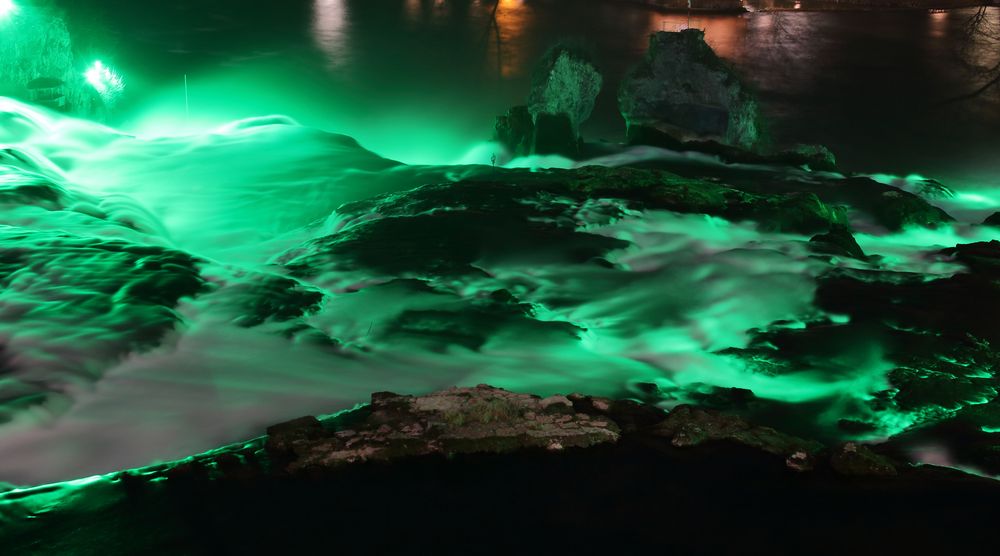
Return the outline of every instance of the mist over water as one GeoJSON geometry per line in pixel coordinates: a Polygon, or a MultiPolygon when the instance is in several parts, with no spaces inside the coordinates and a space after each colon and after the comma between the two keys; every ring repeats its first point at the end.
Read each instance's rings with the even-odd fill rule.
{"type": "MultiPolygon", "coordinates": [[[[761,399],[802,405],[804,426],[829,431],[838,418],[863,412],[864,397],[885,387],[886,362],[877,343],[858,343],[851,353],[791,374],[768,377],[722,351],[747,346],[750,331],[837,318],[813,307],[816,278],[827,267],[806,250],[807,237],[758,231],[756,225],[697,215],[625,211],[613,199],[572,209],[577,230],[622,242],[607,258],[618,270],[520,252],[477,262],[484,274],[404,280],[327,262],[293,278],[283,263],[310,241],[348,233],[360,222],[385,215],[337,213],[343,203],[476,176],[504,177],[524,170],[468,166],[410,166],[379,157],[349,138],[300,125],[284,117],[237,121],[208,132],[176,137],[140,138],[2,99],[5,136],[1,233],[18,257],[2,295],[6,377],[2,385],[5,424],[0,425],[0,478],[17,484],[61,480],[182,456],[258,434],[264,425],[306,414],[328,413],[364,402],[372,391],[425,392],[451,385],[487,384],[541,394],[578,391],[601,395],[640,395],[643,384],[655,384],[671,405],[719,388],[749,388],[761,399]],[[497,290],[506,290],[531,307],[530,316],[480,317],[497,290]],[[419,326],[412,328],[413,316],[442,313],[461,319],[456,342],[419,326]],[[303,312],[282,312],[302,298],[303,312]]],[[[961,271],[960,265],[928,262],[925,252],[963,240],[1000,238],[1000,232],[961,223],[932,232],[874,233],[857,237],[866,250],[891,268],[945,276],[961,271]]],[[[645,160],[688,161],[682,154],[648,148],[628,150],[599,162],[613,165],[645,160]]],[[[570,165],[556,160],[514,160],[509,166],[570,165]]],[[[559,207],[564,199],[539,200],[559,207]]],[[[699,157],[696,164],[721,164],[699,157]]]]}

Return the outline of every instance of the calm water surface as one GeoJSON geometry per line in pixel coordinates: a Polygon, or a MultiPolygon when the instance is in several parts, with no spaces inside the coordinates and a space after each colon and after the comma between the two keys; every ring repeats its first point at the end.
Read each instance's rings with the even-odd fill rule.
{"type": "MultiPolygon", "coordinates": [[[[290,0],[279,2],[221,0],[136,3],[119,0],[76,0],[67,8],[101,29],[93,42],[108,46],[111,58],[129,79],[132,96],[121,108],[118,122],[126,128],[153,133],[216,124],[234,118],[274,113],[288,114],[306,124],[349,134],[379,153],[413,162],[456,162],[477,142],[489,136],[494,115],[525,98],[533,64],[549,45],[566,38],[582,41],[594,51],[607,79],[595,114],[585,131],[590,139],[620,140],[624,128],[614,100],[618,81],[645,51],[649,32],[677,29],[688,24],[686,15],[666,14],[634,5],[582,0],[449,0],[290,0]],[[184,115],[183,75],[190,83],[190,115],[184,115]]],[[[1000,96],[994,92],[969,101],[939,106],[939,101],[974,89],[978,81],[974,66],[990,64],[1000,53],[995,45],[967,43],[963,31],[971,11],[940,13],[912,12],[869,13],[794,12],[692,17],[689,25],[703,29],[717,53],[734,63],[759,90],[778,142],[822,143],[832,147],[848,170],[924,174],[967,188],[997,186],[1000,173],[1000,96]]]]}

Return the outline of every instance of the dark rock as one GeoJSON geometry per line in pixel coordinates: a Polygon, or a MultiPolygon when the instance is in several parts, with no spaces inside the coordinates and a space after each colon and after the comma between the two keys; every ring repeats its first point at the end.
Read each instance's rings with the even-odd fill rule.
{"type": "Polygon", "coordinates": [[[528,108],[535,124],[539,125],[539,117],[544,114],[553,115],[567,115],[573,139],[578,139],[580,132],[580,127],[591,115],[597,97],[601,89],[603,79],[587,54],[582,49],[566,45],[560,45],[549,49],[533,73],[528,108]]]}
{"type": "Polygon", "coordinates": [[[297,447],[305,444],[324,435],[324,429],[319,420],[312,416],[306,416],[271,426],[267,428],[267,439],[265,447],[269,454],[275,457],[283,458],[295,455],[297,447]]]}
{"type": "Polygon", "coordinates": [[[534,129],[533,154],[555,154],[573,158],[579,157],[580,152],[580,144],[579,137],[573,129],[571,121],[568,115],[562,113],[558,114],[541,113],[536,117],[534,129]]]}
{"type": "Polygon", "coordinates": [[[955,220],[943,210],[931,204],[922,197],[893,186],[883,184],[866,177],[851,177],[853,178],[831,180],[821,187],[814,189],[799,185],[802,190],[813,191],[822,198],[825,203],[847,205],[866,214],[878,224],[891,231],[899,231],[905,228],[915,226],[931,227],[955,220]]]}
{"type": "Polygon", "coordinates": [[[495,139],[507,148],[513,157],[530,155],[534,141],[534,122],[527,106],[516,106],[509,109],[505,116],[497,116],[495,127],[495,139]]]}
{"type": "Polygon", "coordinates": [[[989,216],[983,221],[983,225],[998,227],[1000,227],[1000,212],[996,212],[989,216]]]}
{"type": "Polygon", "coordinates": [[[875,453],[867,446],[853,442],[848,442],[835,448],[830,457],[830,465],[837,473],[847,476],[874,476],[879,477],[894,476],[898,474],[895,464],[889,458],[875,453]]]}
{"type": "Polygon", "coordinates": [[[791,151],[784,154],[789,158],[794,158],[799,160],[798,165],[804,165],[815,171],[821,171],[834,172],[838,171],[837,163],[835,155],[826,147],[822,145],[798,145],[791,151]]]}
{"type": "Polygon", "coordinates": [[[677,33],[657,32],[651,36],[649,48],[645,58],[623,81],[618,94],[619,108],[629,128],[635,125],[651,126],[681,140],[696,139],[711,139],[748,150],[756,150],[762,143],[762,120],[756,100],[732,69],[720,59],[704,41],[704,31],[688,29],[677,33]]]}
{"type": "Polygon", "coordinates": [[[589,166],[558,174],[567,187],[594,197],[615,197],[640,200],[648,207],[664,209],[685,213],[701,213],[720,216],[732,220],[752,220],[767,230],[806,233],[828,230],[832,224],[846,223],[846,213],[842,208],[828,206],[811,193],[760,194],[745,192],[727,185],[691,178],[685,178],[666,172],[629,168],[614,168],[589,166]]]}
{"type": "Polygon", "coordinates": [[[630,145],[647,145],[677,151],[689,151],[705,153],[716,156],[722,161],[729,164],[777,165],[797,167],[806,167],[814,171],[837,172],[835,156],[825,147],[817,145],[798,146],[793,150],[767,154],[763,154],[711,140],[703,140],[683,141],[670,134],[648,125],[634,124],[627,129],[626,142],[630,145]]]}
{"type": "Polygon", "coordinates": [[[624,432],[632,433],[646,430],[665,419],[667,414],[661,409],[653,405],[641,403],[630,400],[617,400],[606,398],[571,394],[568,398],[577,411],[596,416],[605,416],[618,424],[624,432]]]}
{"type": "Polygon", "coordinates": [[[815,252],[835,255],[853,258],[860,260],[866,260],[867,258],[862,249],[854,238],[847,226],[841,225],[833,225],[829,232],[813,236],[810,240],[810,246],[815,252]]]}
{"type": "Polygon", "coordinates": [[[871,423],[866,422],[853,419],[840,419],[838,422],[838,428],[846,432],[855,434],[864,433],[868,433],[876,431],[877,427],[871,423]]]}
{"type": "Polygon", "coordinates": [[[920,195],[926,198],[949,198],[954,196],[954,191],[950,188],[939,181],[935,179],[927,178],[922,178],[917,183],[917,190],[920,195]]]}
{"type": "MultiPolygon", "coordinates": [[[[649,125],[645,125],[638,123],[634,123],[628,126],[626,133],[626,142],[630,145],[647,145],[675,151],[694,150],[690,146],[690,142],[685,142],[669,134],[649,125]]],[[[722,147],[724,146],[718,143],[713,144],[722,147]]]]}
{"type": "Polygon", "coordinates": [[[745,410],[756,404],[759,400],[751,390],[742,388],[730,387],[729,388],[709,386],[706,391],[696,391],[687,395],[695,406],[724,410],[745,410]]]}
{"type": "Polygon", "coordinates": [[[346,215],[379,214],[379,218],[361,219],[355,224],[334,234],[313,240],[283,255],[282,260],[298,276],[310,276],[328,269],[370,269],[380,274],[406,278],[416,278],[479,274],[483,272],[475,263],[482,260],[524,259],[526,253],[534,260],[561,261],[582,263],[628,244],[620,240],[579,232],[572,222],[553,218],[571,210],[572,206],[549,207],[529,204],[524,200],[538,199],[539,187],[517,187],[502,183],[485,182],[481,183],[461,183],[427,186],[398,194],[386,195],[341,207],[340,213],[346,215]]]}
{"type": "Polygon", "coordinates": [[[798,471],[813,469],[816,456],[825,447],[817,442],[799,438],[779,432],[769,427],[754,426],[737,416],[723,414],[713,410],[701,409],[686,405],[681,405],[672,410],[663,421],[652,428],[651,433],[670,439],[672,445],[679,447],[697,446],[707,442],[720,441],[735,442],[785,458],[788,467],[798,471]]]}
{"type": "Polygon", "coordinates": [[[902,191],[889,191],[882,194],[882,200],[870,208],[874,216],[884,225],[891,230],[899,230],[912,226],[929,226],[952,221],[951,217],[941,209],[928,203],[919,197],[902,191]]]}
{"type": "Polygon", "coordinates": [[[903,410],[917,410],[931,407],[946,410],[958,409],[971,402],[983,400],[996,393],[996,379],[991,376],[974,377],[962,376],[925,368],[898,368],[889,373],[890,383],[898,390],[892,398],[895,406],[903,410]]]}
{"type": "Polygon", "coordinates": [[[993,277],[1000,278],[1000,241],[992,240],[991,241],[957,245],[953,248],[944,249],[941,253],[948,255],[965,264],[975,273],[993,277]]]}
{"type": "Polygon", "coordinates": [[[1000,310],[1000,293],[996,280],[1000,273],[1000,241],[960,246],[942,251],[942,255],[953,257],[969,266],[971,272],[927,282],[921,275],[887,274],[880,279],[881,273],[857,273],[847,272],[833,273],[821,279],[817,295],[817,305],[829,312],[848,315],[860,322],[890,322],[905,329],[933,331],[935,336],[943,336],[953,343],[966,341],[970,337],[981,339],[992,345],[1000,344],[1000,333],[995,324],[995,316],[1000,310]]]}
{"type": "Polygon", "coordinates": [[[269,453],[281,458],[294,457],[283,469],[291,473],[314,472],[333,469],[343,464],[366,461],[388,461],[408,457],[435,454],[450,455],[487,452],[498,453],[534,448],[557,450],[617,442],[620,432],[616,422],[576,411],[570,399],[558,396],[543,399],[537,396],[513,393],[483,385],[473,388],[454,388],[419,397],[381,393],[373,395],[369,418],[348,430],[324,432],[321,425],[313,418],[304,418],[269,429],[269,438],[265,446],[269,453]]]}
{"type": "Polygon", "coordinates": [[[283,322],[300,317],[318,308],[325,296],[320,292],[307,287],[295,280],[284,277],[258,273],[248,274],[245,281],[236,283],[229,287],[235,302],[236,308],[240,315],[235,324],[244,327],[254,327],[268,321],[283,322]]]}

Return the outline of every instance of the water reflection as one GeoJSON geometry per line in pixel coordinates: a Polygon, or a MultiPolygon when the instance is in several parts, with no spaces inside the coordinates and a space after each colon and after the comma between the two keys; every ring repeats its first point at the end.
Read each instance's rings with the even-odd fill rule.
{"type": "Polygon", "coordinates": [[[950,12],[942,10],[941,11],[937,11],[929,13],[929,36],[936,39],[940,39],[946,37],[948,33],[950,12]]]}
{"type": "Polygon", "coordinates": [[[522,38],[526,35],[528,22],[530,17],[530,9],[524,4],[523,0],[497,0],[495,7],[495,32],[494,53],[496,57],[500,76],[506,78],[525,74],[530,72],[530,65],[533,61],[522,38]]]}
{"type": "Polygon", "coordinates": [[[746,37],[748,17],[720,16],[714,16],[702,15],[689,17],[685,14],[665,14],[650,12],[645,33],[637,33],[635,37],[638,42],[636,47],[643,51],[647,47],[649,34],[661,31],[676,31],[687,28],[693,28],[705,31],[706,42],[723,58],[732,58],[737,57],[746,37]]]}
{"type": "Polygon", "coordinates": [[[337,67],[343,64],[346,56],[347,36],[347,0],[315,0],[312,24],[312,35],[317,45],[326,56],[330,67],[337,67]]]}

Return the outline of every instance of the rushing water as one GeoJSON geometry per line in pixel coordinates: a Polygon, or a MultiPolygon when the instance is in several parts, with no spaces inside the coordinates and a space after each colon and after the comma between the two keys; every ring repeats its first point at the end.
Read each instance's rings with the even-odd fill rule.
{"type": "MultiPolygon", "coordinates": [[[[619,212],[614,202],[572,207],[572,223],[592,241],[609,244],[610,269],[517,249],[475,262],[479,274],[394,278],[388,272],[344,267],[337,259],[306,258],[310,272],[287,281],[293,261],[313,244],[385,215],[337,207],[377,195],[479,175],[524,175],[522,171],[446,163],[487,161],[491,116],[524,96],[532,62],[553,41],[568,35],[589,41],[613,83],[643,51],[648,31],[686,24],[686,19],[625,5],[584,2],[499,2],[496,29],[490,26],[491,3],[321,0],[310,2],[113,3],[91,28],[104,28],[119,46],[107,61],[127,75],[130,93],[111,128],[74,120],[0,98],[1,143],[14,147],[0,158],[0,235],[8,249],[0,263],[0,336],[4,344],[0,480],[25,483],[63,479],[190,454],[245,437],[278,420],[350,407],[377,390],[421,392],[450,385],[487,383],[541,394],[574,391],[613,395],[635,394],[638,383],[654,383],[676,403],[720,387],[746,387],[762,398],[801,407],[801,429],[828,434],[839,418],[866,416],[865,400],[886,386],[887,362],[877,341],[861,341],[837,357],[785,376],[756,373],[721,350],[747,346],[749,330],[842,318],[813,307],[816,277],[827,268],[807,251],[805,236],[762,232],[754,224],[663,212],[619,212]],[[505,289],[533,308],[531,319],[496,311],[491,293],[505,289]],[[183,75],[190,83],[190,115],[184,112],[183,75]]],[[[953,43],[940,37],[961,27],[960,13],[935,26],[932,14],[794,14],[693,18],[719,52],[734,61],[761,90],[778,134],[790,140],[829,143],[852,168],[882,172],[878,179],[908,184],[890,174],[924,173],[952,179],[960,194],[941,203],[961,218],[954,226],[892,234],[862,227],[857,240],[888,269],[946,277],[961,268],[923,256],[936,247],[997,238],[1000,231],[973,225],[995,203],[990,184],[997,162],[981,153],[996,146],[997,99],[992,95],[929,112],[934,100],[967,90],[969,78],[951,59],[953,43]]],[[[586,133],[615,140],[622,133],[610,84],[586,133]]],[[[638,160],[722,165],[660,150],[636,148],[593,162],[617,166],[638,160]]],[[[879,434],[892,434],[912,422],[912,414],[890,415],[879,434]]],[[[514,160],[510,166],[574,166],[569,160],[514,160]]],[[[538,203],[560,208],[567,201],[551,197],[538,203]]]]}

